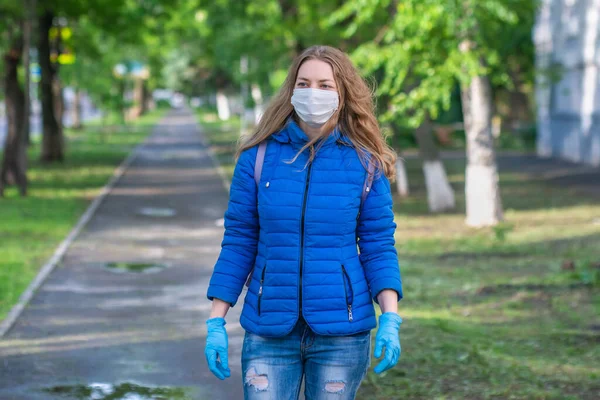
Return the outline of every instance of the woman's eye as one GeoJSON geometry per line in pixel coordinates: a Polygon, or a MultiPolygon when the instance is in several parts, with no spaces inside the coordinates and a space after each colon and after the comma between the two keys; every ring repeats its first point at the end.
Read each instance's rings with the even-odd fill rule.
{"type": "Polygon", "coordinates": [[[321,87],[325,89],[332,89],[333,87],[329,85],[323,84],[321,87]]]}
{"type": "Polygon", "coordinates": [[[299,82],[297,85],[297,86],[302,87],[306,85],[304,82],[299,82]]]}

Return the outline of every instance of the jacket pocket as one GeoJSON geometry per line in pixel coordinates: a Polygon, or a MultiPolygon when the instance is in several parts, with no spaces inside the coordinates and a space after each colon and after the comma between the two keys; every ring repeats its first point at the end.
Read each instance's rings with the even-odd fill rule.
{"type": "Polygon", "coordinates": [[[245,286],[248,287],[249,287],[252,280],[252,277],[254,272],[254,268],[253,266],[246,280],[245,286]]]}
{"type": "Polygon", "coordinates": [[[262,270],[261,275],[259,290],[258,295],[257,312],[260,317],[261,314],[261,304],[262,296],[264,288],[264,282],[266,270],[266,265],[265,265],[262,270]]]}
{"type": "Polygon", "coordinates": [[[353,299],[354,295],[351,281],[344,265],[341,265],[342,277],[345,296],[347,309],[348,313],[348,320],[353,322],[353,315],[352,311],[353,299]]]}

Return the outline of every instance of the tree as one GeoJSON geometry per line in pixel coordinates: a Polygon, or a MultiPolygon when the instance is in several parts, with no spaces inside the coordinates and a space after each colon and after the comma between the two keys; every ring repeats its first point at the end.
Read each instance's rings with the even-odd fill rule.
{"type": "Polygon", "coordinates": [[[420,126],[415,129],[415,135],[419,148],[420,156],[422,160],[422,164],[427,192],[429,211],[436,212],[455,209],[455,199],[454,192],[448,181],[445,169],[440,157],[438,149],[433,136],[433,124],[428,114],[426,114],[420,126]]]}
{"type": "Polygon", "coordinates": [[[330,25],[350,20],[344,35],[351,37],[355,36],[356,32],[363,31],[365,26],[377,25],[377,31],[366,40],[359,43],[352,54],[354,60],[361,68],[365,74],[376,76],[379,83],[377,94],[380,100],[384,97],[386,106],[380,114],[380,121],[395,126],[407,126],[413,128],[422,162],[422,167],[426,184],[429,209],[433,212],[439,212],[455,208],[454,192],[449,184],[443,163],[440,158],[432,133],[431,115],[437,116],[437,110],[425,113],[420,105],[408,98],[402,98],[403,94],[416,91],[423,82],[423,76],[416,63],[411,59],[407,51],[399,52],[403,38],[401,34],[396,34],[398,21],[402,16],[402,8],[398,1],[387,1],[367,3],[347,2],[327,20],[330,25]]]}
{"type": "Polygon", "coordinates": [[[62,120],[57,119],[56,93],[57,65],[51,61],[51,43],[49,37],[50,30],[53,26],[55,13],[49,9],[45,9],[40,15],[38,23],[38,47],[39,61],[41,72],[40,93],[42,108],[42,123],[43,129],[42,146],[40,156],[40,160],[44,162],[63,161],[64,157],[64,139],[62,125],[62,120]]]}
{"type": "MultiPolygon", "coordinates": [[[[66,24],[76,26],[78,21],[85,18],[102,33],[102,40],[109,39],[116,40],[121,47],[125,47],[143,44],[143,35],[146,29],[146,23],[151,21],[155,24],[160,24],[160,20],[169,17],[170,11],[179,5],[180,0],[125,0],[48,0],[43,2],[40,12],[38,50],[42,75],[42,79],[40,87],[42,102],[43,126],[43,134],[41,160],[46,162],[61,161],[64,157],[64,142],[61,117],[61,107],[57,107],[57,100],[61,99],[60,90],[56,84],[58,80],[58,67],[57,58],[60,52],[60,34],[55,36],[57,41],[52,49],[49,36],[52,27],[66,24]],[[55,84],[54,98],[52,84],[55,84]]],[[[77,51],[87,52],[85,42],[77,51]]],[[[112,66],[103,73],[112,74],[112,66]]],[[[101,64],[105,66],[100,60],[94,60],[101,64]]]]}
{"type": "Polygon", "coordinates": [[[375,38],[360,44],[353,54],[354,58],[367,72],[382,69],[385,74],[378,92],[390,95],[391,105],[386,117],[391,118],[397,114],[410,114],[410,124],[418,127],[428,114],[434,121],[441,110],[449,108],[451,92],[458,81],[461,88],[464,118],[468,137],[466,182],[467,224],[473,226],[493,225],[502,220],[502,213],[491,129],[492,107],[490,81],[508,81],[508,75],[499,50],[502,46],[503,37],[523,19],[529,21],[533,0],[499,0],[477,1],[470,0],[442,2],[431,0],[376,0],[368,2],[348,1],[330,18],[330,23],[347,19],[353,20],[344,34],[349,37],[364,24],[372,24],[376,17],[387,11],[388,16],[380,21],[381,29],[375,38]],[[485,193],[475,190],[485,182],[485,193]]]}
{"type": "Polygon", "coordinates": [[[7,133],[4,146],[4,154],[0,171],[0,196],[4,196],[4,187],[14,181],[18,186],[21,196],[25,196],[27,192],[27,177],[26,172],[27,164],[26,141],[26,131],[29,125],[25,122],[26,116],[26,95],[20,85],[18,77],[18,68],[21,63],[24,48],[28,51],[31,20],[25,21],[23,31],[22,11],[9,4],[0,3],[0,9],[6,17],[4,22],[6,30],[3,36],[4,41],[9,44],[4,56],[4,84],[7,122],[7,133]],[[25,47],[23,41],[25,35],[25,47]]]}
{"type": "Polygon", "coordinates": [[[32,36],[36,18],[37,0],[24,0],[25,11],[23,21],[23,56],[24,78],[24,112],[23,131],[22,135],[25,142],[28,146],[30,143],[30,126],[31,104],[30,94],[31,80],[31,59],[30,55],[33,44],[32,36]]]}

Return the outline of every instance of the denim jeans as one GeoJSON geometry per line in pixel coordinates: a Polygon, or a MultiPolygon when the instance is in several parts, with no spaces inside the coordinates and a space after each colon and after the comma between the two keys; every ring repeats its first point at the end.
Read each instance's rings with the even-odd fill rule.
{"type": "Polygon", "coordinates": [[[305,381],[305,400],[341,400],[354,399],[361,382],[365,376],[370,363],[370,331],[347,336],[323,336],[315,334],[301,318],[289,335],[279,338],[267,338],[246,332],[242,351],[242,373],[244,384],[244,400],[298,400],[303,376],[305,381]]]}

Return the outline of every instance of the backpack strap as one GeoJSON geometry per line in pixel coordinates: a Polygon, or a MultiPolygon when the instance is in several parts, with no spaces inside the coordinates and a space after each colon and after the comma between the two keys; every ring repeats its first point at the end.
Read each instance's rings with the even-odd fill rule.
{"type": "Polygon", "coordinates": [[[254,179],[257,185],[259,184],[264,162],[265,154],[266,153],[267,141],[265,140],[259,144],[255,162],[254,175],[254,179]]]}
{"type": "MultiPolygon", "coordinates": [[[[257,186],[259,185],[263,167],[266,150],[267,144],[266,140],[259,144],[255,162],[254,173],[254,179],[257,186]]],[[[250,285],[254,269],[252,268],[246,280],[245,285],[247,288],[250,285]]]]}
{"type": "Polygon", "coordinates": [[[375,164],[369,160],[367,167],[367,176],[364,183],[363,188],[361,199],[361,207],[364,202],[367,196],[371,189],[374,177],[375,169],[375,164]]]}

